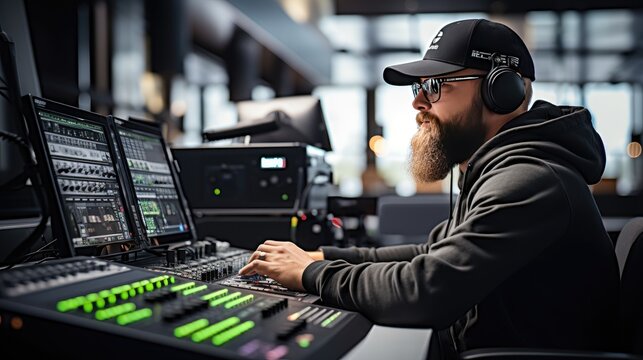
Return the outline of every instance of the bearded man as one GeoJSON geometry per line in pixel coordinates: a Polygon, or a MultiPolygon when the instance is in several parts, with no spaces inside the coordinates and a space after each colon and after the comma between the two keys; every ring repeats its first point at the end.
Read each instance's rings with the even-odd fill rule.
{"type": "MultiPolygon", "coordinates": [[[[505,25],[477,18],[448,24],[434,38],[422,60],[385,68],[384,80],[393,85],[411,85],[418,129],[412,140],[411,172],[419,182],[443,179],[454,166],[461,172],[458,184],[460,191],[451,217],[432,230],[426,244],[371,248],[325,248],[309,253],[288,242],[268,241],[258,247],[240,273],[268,275],[288,287],[318,294],[325,304],[361,312],[376,324],[434,328],[429,354],[433,358],[453,359],[464,350],[494,347],[529,347],[582,350],[609,350],[615,334],[619,279],[614,250],[588,186],[600,180],[605,164],[605,151],[599,135],[594,131],[588,110],[578,107],[564,107],[537,100],[528,110],[535,73],[532,59],[521,37],[505,25]]],[[[417,221],[422,221],[423,214],[417,214],[417,221]]]]}

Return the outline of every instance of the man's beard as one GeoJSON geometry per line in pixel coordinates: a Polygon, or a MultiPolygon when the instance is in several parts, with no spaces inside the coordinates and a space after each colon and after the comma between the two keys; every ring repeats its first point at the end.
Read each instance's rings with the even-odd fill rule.
{"type": "Polygon", "coordinates": [[[452,168],[457,164],[461,163],[470,158],[473,153],[484,143],[485,131],[482,121],[482,104],[480,99],[475,99],[471,107],[465,112],[446,122],[434,116],[424,112],[418,113],[416,120],[420,126],[411,141],[410,171],[417,182],[430,182],[444,179],[452,168]],[[425,120],[429,120],[429,127],[421,126],[425,120]]]}

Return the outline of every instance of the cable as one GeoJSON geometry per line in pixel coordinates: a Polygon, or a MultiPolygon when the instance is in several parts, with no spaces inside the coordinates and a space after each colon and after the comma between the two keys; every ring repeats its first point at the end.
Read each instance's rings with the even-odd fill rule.
{"type": "MultiPolygon", "coordinates": [[[[306,204],[306,202],[311,191],[316,179],[320,176],[325,175],[323,176],[329,177],[329,174],[321,171],[317,171],[311,178],[307,183],[302,192],[300,197],[297,198],[294,205],[295,213],[295,217],[299,216],[299,214],[303,209],[306,204]]],[[[291,227],[290,232],[291,242],[297,243],[296,238],[296,232],[297,224],[293,225],[291,221],[291,227]]]]}
{"type": "MultiPolygon", "coordinates": [[[[30,258],[42,251],[44,249],[57,241],[57,239],[53,239],[53,240],[47,243],[35,251],[32,252],[24,255],[22,260],[21,261],[21,262],[25,262],[30,258]]],[[[49,251],[53,249],[51,249],[46,250],[49,251]]]]}
{"type": "Polygon", "coordinates": [[[44,249],[57,241],[57,239],[54,239],[41,247],[37,250],[30,253],[24,255],[20,261],[9,265],[1,269],[0,270],[8,270],[19,264],[25,263],[27,262],[33,257],[39,254],[42,254],[51,252],[55,253],[56,256],[59,257],[58,250],[56,249],[44,249]]]}

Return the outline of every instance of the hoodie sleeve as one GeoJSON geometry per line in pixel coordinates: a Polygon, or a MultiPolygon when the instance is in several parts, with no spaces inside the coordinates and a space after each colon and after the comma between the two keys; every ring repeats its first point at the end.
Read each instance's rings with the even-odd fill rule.
{"type": "MultiPolygon", "coordinates": [[[[467,198],[470,209],[460,224],[444,239],[430,246],[428,253],[421,253],[407,261],[353,264],[341,260],[313,262],[304,270],[303,285],[308,291],[319,295],[326,304],[360,312],[376,323],[386,325],[431,327],[437,329],[448,327],[510,276],[532,260],[554,241],[564,236],[570,220],[570,207],[565,190],[553,170],[542,164],[518,164],[493,170],[483,176],[474,184],[477,188],[475,194],[467,198]]],[[[414,251],[404,250],[409,255],[414,251]]]]}
{"type": "Polygon", "coordinates": [[[375,248],[368,248],[352,247],[348,248],[326,247],[321,247],[325,259],[330,260],[344,260],[353,264],[369,262],[409,261],[417,255],[428,253],[430,245],[442,239],[447,221],[445,220],[434,227],[429,236],[427,243],[423,244],[413,244],[375,248]]]}

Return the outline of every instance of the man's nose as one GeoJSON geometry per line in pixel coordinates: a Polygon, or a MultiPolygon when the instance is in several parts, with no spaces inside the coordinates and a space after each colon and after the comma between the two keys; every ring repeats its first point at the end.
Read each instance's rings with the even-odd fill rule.
{"type": "Polygon", "coordinates": [[[417,95],[414,99],[412,103],[413,108],[419,111],[427,111],[432,107],[431,103],[427,100],[424,94],[423,90],[420,90],[417,95]]]}

